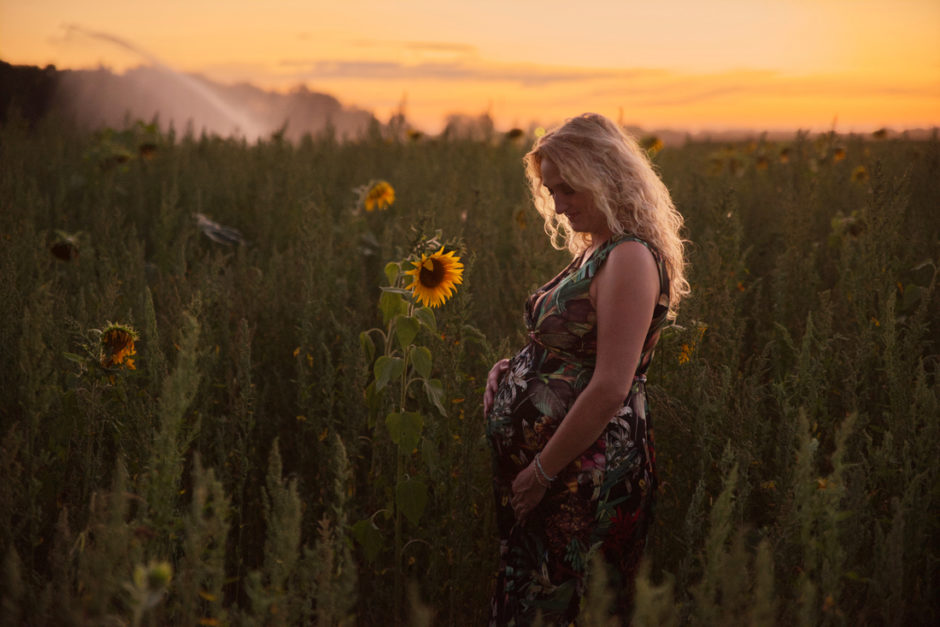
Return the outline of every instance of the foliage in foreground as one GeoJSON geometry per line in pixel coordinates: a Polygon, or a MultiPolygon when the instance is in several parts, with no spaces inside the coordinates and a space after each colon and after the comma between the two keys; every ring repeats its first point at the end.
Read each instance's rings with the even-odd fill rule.
{"type": "MultiPolygon", "coordinates": [[[[491,517],[488,452],[482,437],[480,397],[488,365],[521,344],[521,305],[527,293],[563,265],[565,257],[549,247],[525,196],[520,159],[524,148],[514,138],[397,140],[376,132],[360,141],[339,143],[328,135],[291,145],[276,138],[253,145],[218,138],[163,135],[145,124],[90,137],[49,122],[29,132],[13,120],[0,129],[0,456],[0,548],[3,560],[0,609],[3,624],[369,624],[397,619],[450,624],[484,623],[496,548],[491,517]],[[412,342],[434,356],[419,373],[438,382],[441,410],[425,406],[419,437],[404,445],[367,389],[375,370],[359,334],[390,321],[377,306],[386,261],[401,261],[436,227],[458,240],[466,270],[459,290],[432,324],[416,325],[412,342]],[[409,481],[420,481],[427,499],[418,517],[382,513],[409,481]],[[374,179],[394,185],[394,205],[363,212],[355,191],[374,179]],[[99,330],[114,320],[135,331],[134,343],[102,356],[99,330]],[[196,212],[238,230],[246,243],[226,246],[196,228],[196,212]],[[399,591],[396,572],[412,583],[399,591]]],[[[647,573],[638,582],[637,624],[931,624],[936,622],[938,510],[937,275],[940,226],[940,142],[881,141],[829,135],[786,143],[694,144],[658,151],[656,161],[687,220],[693,294],[661,345],[650,376],[661,490],[647,573]]],[[[585,622],[606,624],[603,573],[597,572],[585,622]]],[[[385,383],[402,408],[424,406],[390,377],[385,383]]]]}

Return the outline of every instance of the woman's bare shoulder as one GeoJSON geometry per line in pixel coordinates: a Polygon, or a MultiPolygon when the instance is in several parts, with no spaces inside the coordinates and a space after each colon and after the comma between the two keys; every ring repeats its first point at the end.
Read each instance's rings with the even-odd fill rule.
{"type": "Polygon", "coordinates": [[[649,278],[658,280],[658,274],[657,261],[649,247],[640,241],[628,240],[617,244],[610,251],[606,261],[599,274],[603,274],[605,269],[609,271],[605,274],[627,274],[636,279],[644,279],[649,278]]]}

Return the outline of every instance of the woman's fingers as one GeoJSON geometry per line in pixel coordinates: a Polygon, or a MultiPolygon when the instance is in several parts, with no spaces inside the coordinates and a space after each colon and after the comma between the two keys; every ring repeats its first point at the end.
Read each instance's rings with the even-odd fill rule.
{"type": "Polygon", "coordinates": [[[541,501],[547,489],[536,478],[534,466],[530,464],[517,475],[512,484],[512,496],[510,502],[518,521],[523,522],[527,516],[541,501]]]}
{"type": "Polygon", "coordinates": [[[503,359],[496,362],[489,372],[483,400],[484,409],[484,413],[488,413],[492,407],[498,387],[499,381],[508,368],[509,364],[509,359],[503,359]]]}

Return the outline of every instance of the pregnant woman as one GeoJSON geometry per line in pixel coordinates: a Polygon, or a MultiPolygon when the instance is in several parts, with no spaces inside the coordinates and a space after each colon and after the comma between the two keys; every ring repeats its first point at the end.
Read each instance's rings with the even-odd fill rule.
{"type": "Polygon", "coordinates": [[[552,246],[568,248],[574,257],[569,265],[529,297],[524,310],[529,341],[514,357],[497,362],[490,371],[484,396],[487,435],[494,453],[494,483],[500,544],[500,563],[492,605],[492,625],[529,625],[539,613],[546,622],[568,624],[577,618],[586,585],[585,574],[595,554],[603,559],[621,618],[629,621],[636,569],[645,545],[656,483],[652,435],[644,379],[662,328],[673,318],[680,299],[690,290],[684,275],[682,218],[643,150],[612,121],[597,114],[583,114],[541,137],[524,159],[536,207],[543,216],[552,246]]]}

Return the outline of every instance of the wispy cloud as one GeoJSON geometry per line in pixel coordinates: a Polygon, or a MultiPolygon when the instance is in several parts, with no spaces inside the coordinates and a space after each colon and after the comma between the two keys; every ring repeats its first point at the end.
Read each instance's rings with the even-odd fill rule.
{"type": "Polygon", "coordinates": [[[470,44],[455,42],[425,41],[395,41],[367,39],[359,39],[351,43],[358,48],[369,49],[379,48],[444,53],[459,55],[476,55],[478,48],[470,44]]]}
{"type": "Polygon", "coordinates": [[[402,46],[407,49],[440,52],[444,52],[468,54],[476,54],[477,47],[469,44],[440,42],[412,41],[410,42],[403,42],[402,46]]]}
{"type": "Polygon", "coordinates": [[[902,79],[885,79],[892,81],[875,83],[869,78],[835,74],[792,76],[769,70],[740,70],[740,71],[704,74],[665,73],[638,81],[602,81],[586,95],[591,98],[618,98],[635,105],[653,107],[686,107],[738,97],[757,98],[771,98],[781,101],[799,98],[837,98],[841,99],[890,97],[907,98],[940,97],[940,85],[912,82],[902,79]]]}
{"type": "Polygon", "coordinates": [[[301,80],[326,79],[375,80],[398,80],[459,81],[472,80],[484,82],[510,82],[528,86],[541,86],[561,82],[580,82],[617,79],[626,80],[663,75],[665,71],[653,69],[601,69],[559,68],[536,65],[511,65],[476,63],[461,61],[428,62],[409,64],[396,61],[369,61],[342,59],[321,60],[301,59],[285,59],[280,62],[281,67],[290,68],[294,77],[301,80]]]}

